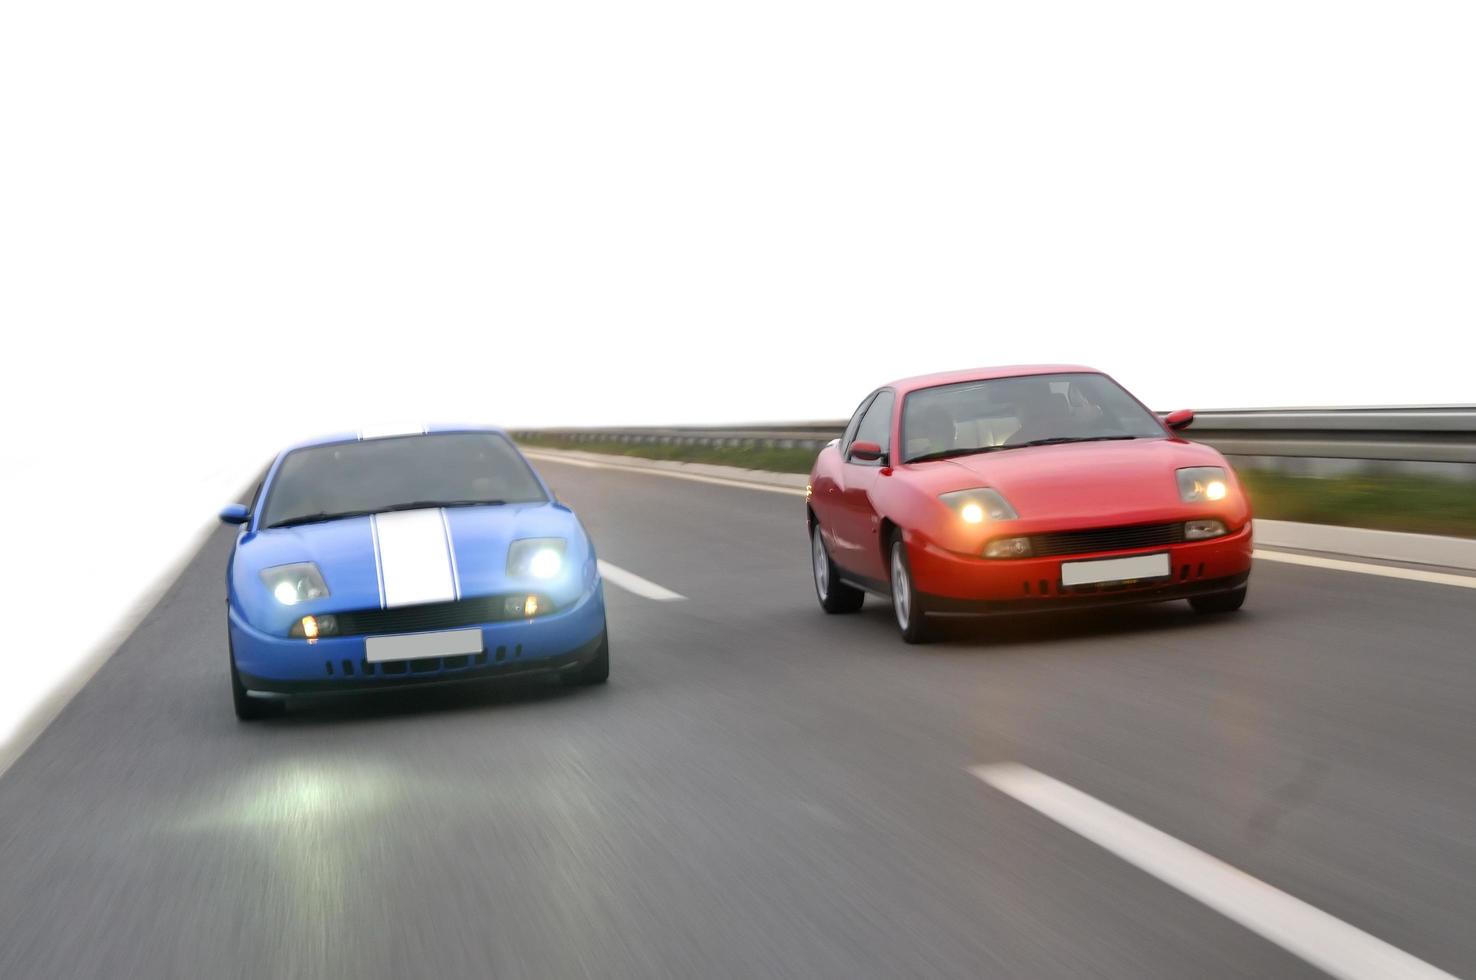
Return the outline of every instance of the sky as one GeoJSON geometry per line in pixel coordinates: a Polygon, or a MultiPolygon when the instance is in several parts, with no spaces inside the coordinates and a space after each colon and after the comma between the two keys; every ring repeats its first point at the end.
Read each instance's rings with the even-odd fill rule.
{"type": "Polygon", "coordinates": [[[3,573],[8,603],[30,603],[108,528],[94,577],[119,584],[91,616],[106,623],[279,444],[307,435],[391,420],[465,420],[521,425],[706,423],[846,417],[872,386],[907,374],[992,363],[1073,362],[1108,370],[1155,408],[1476,403],[1470,355],[1476,352],[1476,9],[1459,2],[909,2],[342,3],[307,0],[237,4],[55,1],[0,5],[0,403],[9,439],[0,517],[17,560],[3,573]]]}

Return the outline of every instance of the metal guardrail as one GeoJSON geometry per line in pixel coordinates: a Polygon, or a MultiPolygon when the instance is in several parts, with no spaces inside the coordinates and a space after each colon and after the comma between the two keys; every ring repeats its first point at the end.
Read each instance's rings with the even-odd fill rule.
{"type": "Polygon", "coordinates": [[[1198,414],[1186,436],[1210,444],[1228,455],[1461,464],[1476,464],[1476,407],[1407,408],[1225,411],[1198,414]]]}
{"type": "MultiPolygon", "coordinates": [[[[1224,410],[1199,412],[1184,436],[1211,445],[1230,456],[1286,459],[1359,461],[1370,465],[1433,464],[1458,476],[1468,467],[1476,468],[1476,406],[1224,410]]],[[[549,437],[576,449],[580,443],[602,442],[818,450],[844,430],[846,420],[697,427],[556,428],[515,430],[514,438],[549,437]]]]}
{"type": "Polygon", "coordinates": [[[836,422],[762,424],[704,427],[549,428],[513,430],[511,434],[516,439],[531,437],[553,438],[575,445],[582,442],[612,442],[630,444],[655,444],[750,448],[793,448],[817,451],[832,439],[840,437],[847,423],[846,419],[836,422]]]}

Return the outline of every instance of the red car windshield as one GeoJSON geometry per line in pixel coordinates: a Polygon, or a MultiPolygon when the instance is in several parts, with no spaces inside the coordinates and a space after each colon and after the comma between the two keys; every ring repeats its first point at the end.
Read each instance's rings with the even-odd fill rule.
{"type": "Polygon", "coordinates": [[[903,462],[1050,443],[1164,437],[1166,433],[1156,416],[1109,378],[1092,372],[1027,376],[964,382],[913,391],[904,400],[902,423],[903,462]]]}

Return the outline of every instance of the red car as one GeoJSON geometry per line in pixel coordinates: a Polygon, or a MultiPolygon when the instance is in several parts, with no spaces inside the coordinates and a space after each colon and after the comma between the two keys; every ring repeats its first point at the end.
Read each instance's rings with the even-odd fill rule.
{"type": "Polygon", "coordinates": [[[1162,420],[1109,377],[1091,368],[1055,365],[981,369],[907,379],[876,389],[861,403],[842,437],[823,448],[814,465],[806,497],[815,588],[827,613],[856,612],[868,591],[891,599],[898,627],[907,642],[924,642],[936,617],[1081,609],[1105,605],[1187,599],[1197,612],[1233,612],[1244,603],[1252,558],[1252,511],[1234,472],[1216,449],[1180,438],[1194,413],[1180,410],[1162,420]]]}

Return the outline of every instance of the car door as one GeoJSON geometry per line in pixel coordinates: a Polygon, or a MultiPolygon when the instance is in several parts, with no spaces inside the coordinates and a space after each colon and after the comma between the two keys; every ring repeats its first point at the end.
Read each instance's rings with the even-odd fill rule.
{"type": "Polygon", "coordinates": [[[835,540],[832,558],[842,567],[858,576],[880,583],[886,580],[881,544],[878,539],[880,517],[872,501],[872,490],[890,460],[893,407],[896,393],[890,389],[880,389],[865,410],[851,440],[842,446],[842,462],[839,483],[839,501],[833,526],[835,540]],[[860,460],[852,457],[851,448],[855,442],[873,442],[882,447],[883,455],[880,460],[860,460]]]}
{"type": "Polygon", "coordinates": [[[840,513],[841,473],[843,461],[862,418],[877,393],[873,392],[866,395],[855,411],[835,447],[837,460],[832,464],[822,454],[821,463],[814,472],[810,505],[817,518],[821,534],[828,552],[833,557],[838,546],[834,532],[836,522],[840,513]]]}

